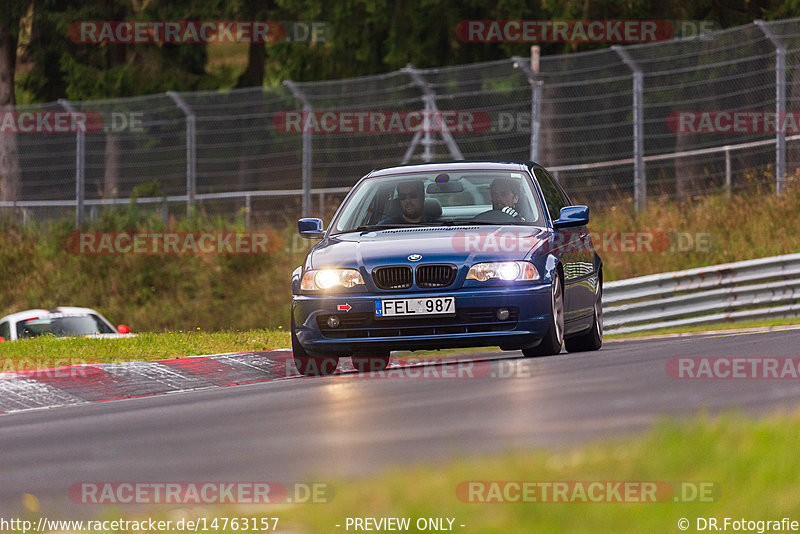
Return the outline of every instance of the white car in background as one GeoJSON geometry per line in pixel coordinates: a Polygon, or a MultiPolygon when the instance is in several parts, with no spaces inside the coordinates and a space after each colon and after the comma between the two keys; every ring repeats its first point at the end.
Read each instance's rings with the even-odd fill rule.
{"type": "Polygon", "coordinates": [[[0,341],[9,341],[30,338],[45,335],[52,335],[58,337],[77,337],[110,338],[131,337],[130,329],[124,324],[114,328],[108,320],[93,309],[77,307],[59,307],[50,310],[42,309],[34,309],[8,315],[0,319],[0,341]]]}

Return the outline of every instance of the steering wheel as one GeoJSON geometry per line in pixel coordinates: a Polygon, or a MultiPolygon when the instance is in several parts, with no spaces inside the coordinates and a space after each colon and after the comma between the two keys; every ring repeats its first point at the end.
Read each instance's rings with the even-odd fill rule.
{"type": "Polygon", "coordinates": [[[500,210],[492,209],[474,216],[472,220],[477,222],[496,223],[516,222],[518,219],[500,210]]]}

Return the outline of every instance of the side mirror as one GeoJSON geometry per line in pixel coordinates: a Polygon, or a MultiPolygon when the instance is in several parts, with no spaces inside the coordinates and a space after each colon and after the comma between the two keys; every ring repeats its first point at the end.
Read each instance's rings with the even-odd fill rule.
{"type": "Polygon", "coordinates": [[[118,333],[123,334],[130,334],[131,331],[129,327],[123,324],[121,324],[117,326],[118,333]]]}
{"type": "Polygon", "coordinates": [[[324,235],[323,223],[321,219],[317,218],[303,218],[298,220],[298,230],[301,237],[309,239],[321,239],[324,235]]]}
{"type": "Polygon", "coordinates": [[[589,224],[589,208],[586,206],[568,206],[561,209],[559,219],[553,222],[555,228],[566,228],[570,227],[583,226],[589,224]]]}

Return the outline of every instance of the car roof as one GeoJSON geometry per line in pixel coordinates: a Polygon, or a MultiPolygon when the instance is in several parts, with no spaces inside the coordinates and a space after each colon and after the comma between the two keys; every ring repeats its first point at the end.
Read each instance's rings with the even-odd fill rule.
{"type": "Polygon", "coordinates": [[[32,309],[10,314],[0,318],[0,322],[8,320],[11,322],[17,322],[23,320],[39,317],[55,313],[83,315],[93,314],[100,315],[97,311],[89,308],[75,307],[58,307],[53,309],[32,309]]]}
{"type": "Polygon", "coordinates": [[[367,176],[374,177],[410,172],[442,172],[458,170],[505,170],[518,171],[525,170],[530,166],[538,166],[538,164],[531,162],[507,161],[486,160],[484,161],[471,161],[451,161],[418,163],[395,166],[373,170],[367,176]]]}

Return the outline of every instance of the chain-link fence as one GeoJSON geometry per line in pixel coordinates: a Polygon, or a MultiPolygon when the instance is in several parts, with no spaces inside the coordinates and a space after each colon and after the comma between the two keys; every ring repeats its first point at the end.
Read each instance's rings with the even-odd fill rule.
{"type": "MultiPolygon", "coordinates": [[[[800,19],[746,25],[686,39],[543,57],[537,62],[525,57],[461,66],[417,70],[412,67],[386,74],[350,79],[214,92],[175,93],[117,100],[54,103],[17,108],[17,114],[73,111],[101,115],[103,126],[75,132],[16,132],[19,172],[5,172],[1,206],[27,219],[77,214],[78,223],[106,205],[128,203],[131,195],[175,214],[194,208],[225,215],[244,212],[264,218],[316,213],[330,205],[370,169],[406,162],[462,159],[527,160],[532,158],[549,167],[576,199],[594,206],[632,199],[642,209],[648,201],[757,187],[781,188],[800,163],[800,128],[768,128],[762,125],[724,128],[742,115],[791,113],[800,107],[800,19]],[[452,111],[467,122],[433,128],[436,117],[452,111]],[[415,113],[425,118],[414,127],[403,121],[415,113]],[[387,127],[396,118],[403,127],[387,127]]],[[[10,140],[6,123],[3,143],[10,140]]]]}

